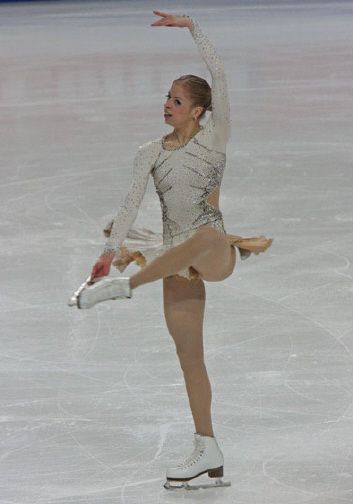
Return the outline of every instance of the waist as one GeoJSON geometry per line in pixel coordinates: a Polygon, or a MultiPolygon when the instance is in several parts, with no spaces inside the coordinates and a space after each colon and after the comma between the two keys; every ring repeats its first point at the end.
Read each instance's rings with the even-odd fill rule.
{"type": "Polygon", "coordinates": [[[171,231],[168,227],[164,227],[163,232],[163,243],[168,244],[178,243],[185,240],[190,237],[202,226],[206,224],[210,225],[214,228],[220,231],[221,233],[226,234],[225,230],[222,216],[219,216],[215,218],[204,219],[196,225],[187,228],[176,232],[171,231]]]}

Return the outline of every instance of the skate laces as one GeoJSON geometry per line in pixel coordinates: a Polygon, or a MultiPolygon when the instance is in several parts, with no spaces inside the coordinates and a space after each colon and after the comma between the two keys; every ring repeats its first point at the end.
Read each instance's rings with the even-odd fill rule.
{"type": "Polygon", "coordinates": [[[184,468],[189,467],[197,462],[202,456],[205,450],[205,447],[202,439],[200,438],[194,438],[194,449],[191,455],[177,465],[178,468],[184,468]]]}

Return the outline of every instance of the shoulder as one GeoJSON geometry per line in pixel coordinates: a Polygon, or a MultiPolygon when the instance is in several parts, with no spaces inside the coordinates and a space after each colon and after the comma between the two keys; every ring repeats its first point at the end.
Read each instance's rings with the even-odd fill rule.
{"type": "Polygon", "coordinates": [[[199,139],[202,143],[204,147],[209,149],[210,151],[214,151],[219,154],[225,154],[228,140],[222,133],[221,128],[216,126],[211,112],[206,124],[203,129],[200,135],[199,139]]]}
{"type": "Polygon", "coordinates": [[[137,153],[139,155],[144,155],[150,157],[156,157],[160,151],[161,145],[161,141],[160,137],[155,139],[151,140],[139,145],[137,153]]]}
{"type": "Polygon", "coordinates": [[[135,160],[141,167],[143,166],[150,170],[153,166],[160,152],[161,145],[161,141],[160,137],[155,139],[151,140],[139,145],[137,151],[135,155],[135,160]]]}
{"type": "Polygon", "coordinates": [[[156,138],[156,139],[151,140],[139,145],[138,150],[144,152],[148,152],[158,150],[161,144],[161,140],[160,138],[156,138]]]}

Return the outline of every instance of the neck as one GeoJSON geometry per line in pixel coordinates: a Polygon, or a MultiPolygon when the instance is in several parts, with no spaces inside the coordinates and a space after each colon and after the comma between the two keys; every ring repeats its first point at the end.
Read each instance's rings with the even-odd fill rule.
{"type": "Polygon", "coordinates": [[[179,128],[174,128],[173,134],[180,144],[184,143],[196,134],[201,128],[199,124],[200,123],[195,124],[191,123],[187,125],[179,128]]]}

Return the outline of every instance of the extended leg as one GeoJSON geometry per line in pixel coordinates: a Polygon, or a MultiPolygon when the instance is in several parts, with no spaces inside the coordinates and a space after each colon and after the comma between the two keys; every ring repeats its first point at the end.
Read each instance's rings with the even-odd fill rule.
{"type": "Polygon", "coordinates": [[[163,278],[167,278],[190,266],[200,273],[201,279],[208,281],[219,281],[224,279],[232,273],[235,263],[235,248],[230,246],[225,235],[206,225],[198,230],[192,237],[175,246],[143,267],[140,271],[129,277],[103,278],[89,286],[85,285],[75,292],[68,302],[69,306],[77,306],[81,308],[90,308],[99,302],[111,299],[128,298],[132,297],[131,291],[137,286],[163,278]]]}
{"type": "Polygon", "coordinates": [[[229,245],[225,237],[221,235],[215,230],[211,228],[207,228],[198,231],[191,237],[180,244],[175,246],[147,264],[139,271],[130,277],[130,286],[133,289],[143,284],[173,275],[185,268],[192,266],[201,273],[204,278],[211,281],[223,280],[232,272],[235,262],[235,251],[229,245]]]}
{"type": "Polygon", "coordinates": [[[164,313],[168,329],[174,340],[181,367],[183,371],[185,383],[196,430],[197,433],[214,437],[211,418],[211,406],[212,392],[204,360],[203,343],[203,323],[205,303],[205,289],[204,282],[200,279],[191,281],[173,276],[163,279],[164,313]]]}

